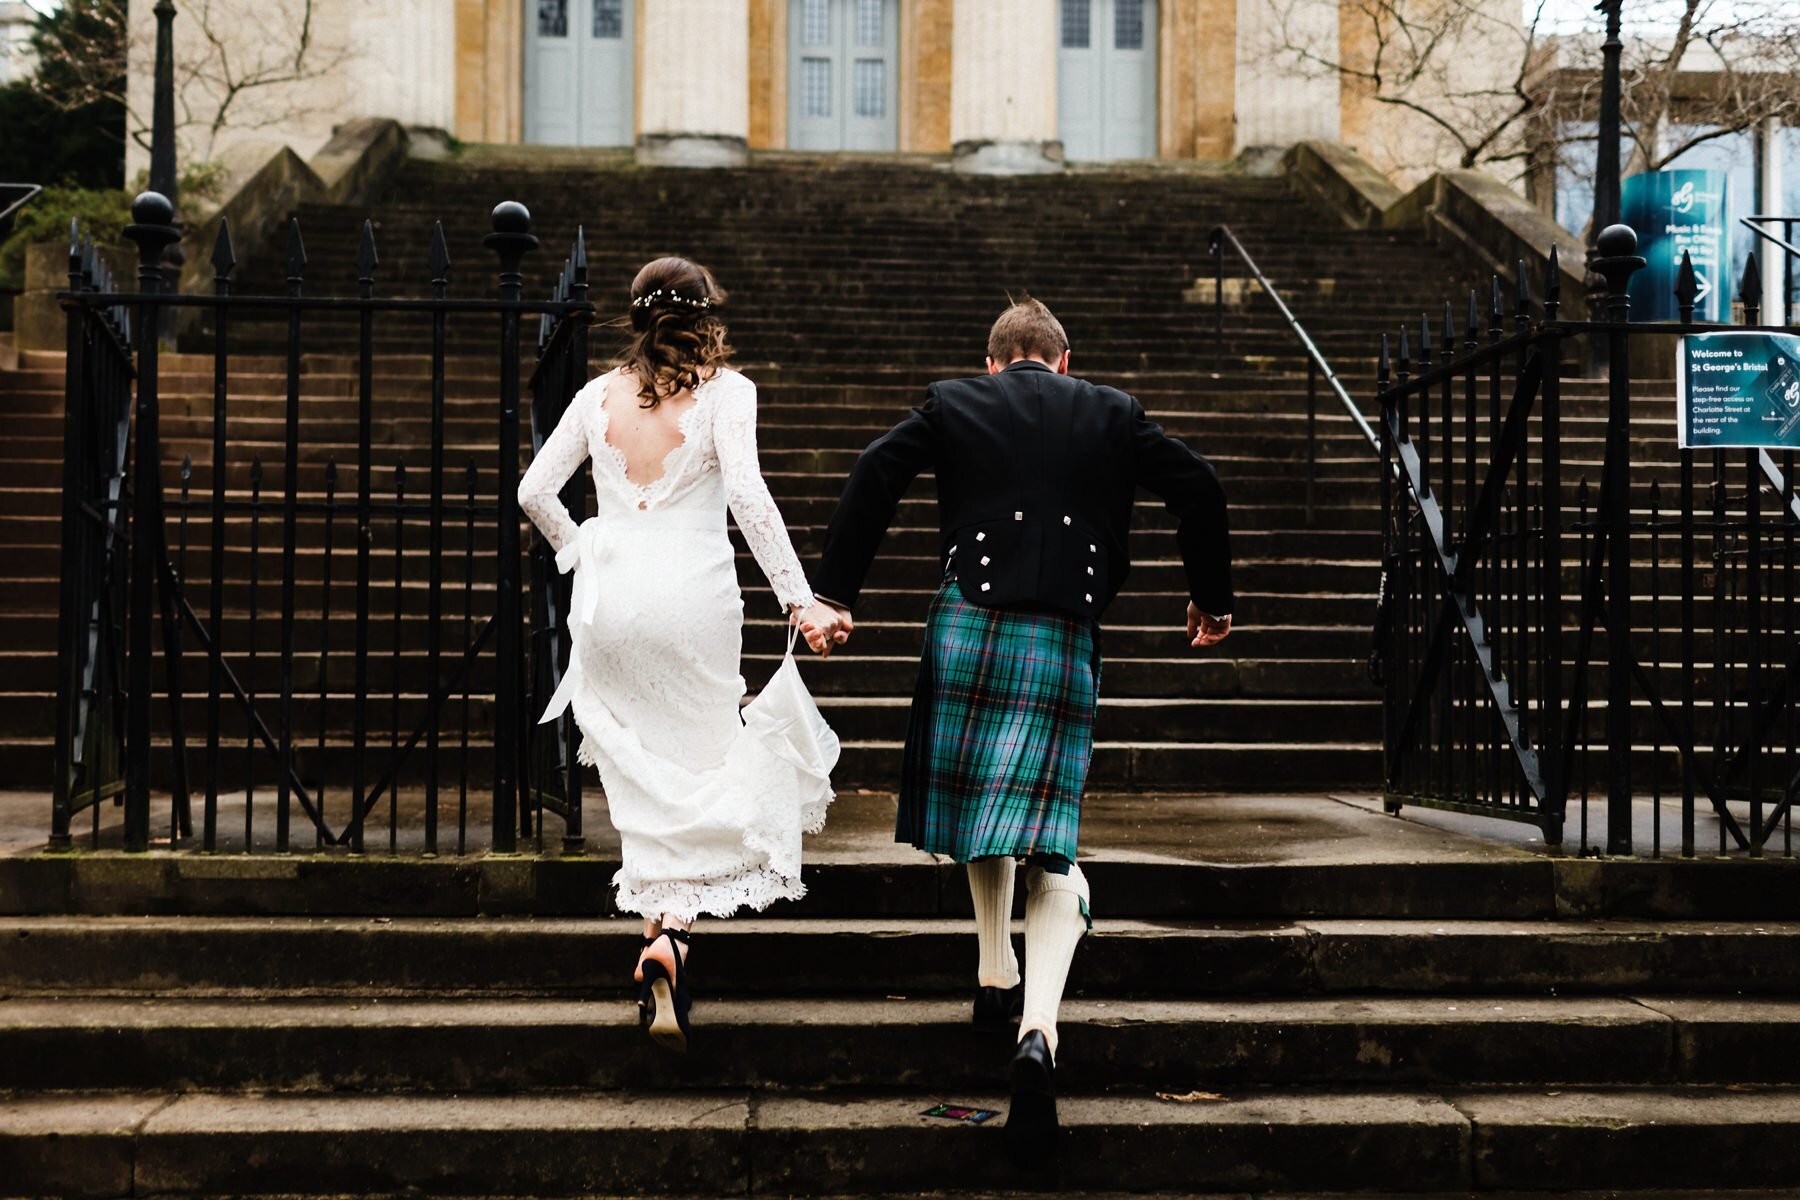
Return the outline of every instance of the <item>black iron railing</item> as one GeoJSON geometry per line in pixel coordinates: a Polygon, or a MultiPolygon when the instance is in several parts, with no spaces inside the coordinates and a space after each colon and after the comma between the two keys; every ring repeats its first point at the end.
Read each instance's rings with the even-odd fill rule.
{"type": "MultiPolygon", "coordinates": [[[[1792,686],[1800,667],[1795,629],[1797,503],[1791,452],[1677,450],[1672,395],[1634,393],[1633,362],[1671,361],[1677,337],[1720,327],[1692,323],[1697,284],[1687,263],[1678,284],[1679,324],[1630,324],[1626,282],[1642,264],[1631,230],[1615,225],[1603,234],[1594,266],[1608,282],[1606,319],[1579,323],[1560,319],[1558,262],[1552,250],[1541,311],[1533,307],[1522,262],[1509,312],[1497,278],[1485,300],[1472,293],[1461,323],[1446,303],[1434,343],[1431,314],[1380,348],[1379,387],[1385,551],[1380,637],[1385,696],[1385,789],[1390,810],[1415,804],[1533,822],[1558,844],[1574,802],[1583,851],[1603,818],[1607,853],[1660,852],[1676,838],[1685,857],[1716,836],[1717,850],[1792,855],[1791,811],[1800,780],[1800,722],[1792,686]],[[1594,339],[1606,342],[1605,395],[1564,393],[1571,343],[1594,339]],[[1664,831],[1664,799],[1678,801],[1678,831],[1664,831]],[[1648,806],[1649,836],[1634,823],[1648,806]],[[1591,815],[1589,795],[1606,801],[1591,815]]],[[[1746,328],[1794,332],[1760,325],[1761,281],[1753,255],[1741,286],[1746,328]]]]}
{"type": "Polygon", "coordinates": [[[537,361],[529,380],[535,435],[549,430],[587,374],[586,256],[579,232],[549,300],[522,300],[521,260],[538,245],[523,205],[500,204],[485,242],[499,260],[498,295],[481,300],[449,296],[449,258],[441,225],[431,235],[429,298],[378,298],[374,228],[363,226],[354,297],[305,296],[306,255],[297,221],[288,226],[285,295],[235,295],[230,231],[222,222],[213,253],[215,293],[182,296],[163,290],[162,251],[178,236],[167,199],[149,192],[137,199],[127,234],[141,253],[137,291],[117,291],[78,230],[71,250],[58,679],[52,845],[69,845],[76,815],[89,809],[97,842],[104,799],[124,806],[124,846],[139,851],[152,843],[152,794],[168,795],[170,841],[192,837],[192,794],[201,793],[200,848],[291,849],[296,812],[313,845],[365,849],[370,823],[384,822],[388,849],[401,845],[403,787],[408,842],[428,853],[469,848],[469,781],[490,780],[489,845],[505,852],[533,834],[542,842],[546,810],[562,818],[566,848],[579,847],[583,829],[569,722],[543,730],[533,724],[567,657],[553,634],[565,596],[552,566],[535,557],[530,580],[536,637],[527,655],[519,481],[523,318],[538,317],[537,361]],[[182,435],[165,442],[162,349],[152,331],[170,308],[200,309],[211,325],[211,410],[182,413],[182,435]],[[241,324],[273,320],[285,324],[278,420],[258,392],[269,366],[234,367],[233,340],[241,324]],[[327,379],[313,389],[303,333],[317,323],[355,322],[354,381],[327,379]],[[497,370],[473,416],[459,409],[452,436],[447,381],[451,343],[497,370]],[[393,379],[394,362],[375,353],[376,320],[414,330],[428,351],[428,380],[393,379]],[[429,426],[427,461],[409,471],[398,429],[417,416],[429,426]],[[440,829],[447,776],[456,782],[454,839],[440,829]],[[241,805],[242,838],[220,828],[222,798],[241,805]],[[340,462],[333,446],[354,442],[354,463],[340,462]],[[179,479],[178,499],[165,498],[167,477],[179,479]]]}
{"type": "Polygon", "coordinates": [[[1243,265],[1262,293],[1269,298],[1300,345],[1306,362],[1306,466],[1303,508],[1308,526],[1314,522],[1317,476],[1318,384],[1323,380],[1373,450],[1380,450],[1380,439],[1310,335],[1229,226],[1215,226],[1209,233],[1209,252],[1214,261],[1214,372],[1222,369],[1225,338],[1225,253],[1227,249],[1243,265]]]}

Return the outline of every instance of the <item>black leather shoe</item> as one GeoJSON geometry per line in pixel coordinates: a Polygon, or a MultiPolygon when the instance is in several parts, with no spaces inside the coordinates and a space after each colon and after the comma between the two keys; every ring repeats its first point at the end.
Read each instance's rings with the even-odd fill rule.
{"type": "Polygon", "coordinates": [[[977,1031],[995,1033],[1010,1032],[1022,1011],[1023,984],[1008,988],[983,986],[978,989],[973,1003],[972,1022],[977,1031]]]}
{"type": "Polygon", "coordinates": [[[1008,1154],[1014,1165],[1022,1169],[1042,1168],[1053,1160],[1057,1148],[1059,1128],[1055,1097],[1053,1059],[1042,1031],[1033,1029],[1020,1041],[1011,1065],[1011,1103],[1003,1132],[1008,1154]]]}

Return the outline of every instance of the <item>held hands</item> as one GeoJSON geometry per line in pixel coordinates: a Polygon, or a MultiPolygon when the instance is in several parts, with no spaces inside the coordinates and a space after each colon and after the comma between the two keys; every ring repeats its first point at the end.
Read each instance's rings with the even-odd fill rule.
{"type": "Polygon", "coordinates": [[[1224,640],[1231,631],[1232,619],[1230,615],[1218,619],[1204,612],[1190,600],[1187,609],[1187,633],[1192,647],[1199,648],[1216,644],[1224,640]]]}
{"type": "Polygon", "coordinates": [[[810,649],[824,658],[828,658],[833,648],[846,642],[854,628],[850,612],[825,601],[816,599],[812,604],[792,610],[791,621],[798,626],[810,649]]]}

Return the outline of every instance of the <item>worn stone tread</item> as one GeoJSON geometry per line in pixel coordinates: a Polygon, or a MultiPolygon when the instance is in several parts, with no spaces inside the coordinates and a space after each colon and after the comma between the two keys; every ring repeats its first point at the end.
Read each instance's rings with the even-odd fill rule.
{"type": "MultiPolygon", "coordinates": [[[[0,1106],[0,1164],[13,1186],[100,1195],[106,1186],[156,1192],[264,1194],[419,1189],[447,1194],[490,1195],[521,1187],[536,1194],[743,1192],[776,1194],[940,1190],[948,1177],[969,1190],[1025,1185],[998,1153],[1000,1121],[972,1127],[921,1115],[937,1099],[1003,1109],[1000,1096],[854,1091],[814,1096],[728,1092],[531,1096],[283,1096],[228,1094],[22,1097],[0,1106]],[[86,1151],[86,1174],[73,1186],[71,1174],[86,1151]]],[[[1800,1089],[1533,1089],[1500,1090],[1245,1091],[1184,1103],[1145,1096],[1065,1095],[1060,1102],[1067,1150],[1056,1171],[1059,1188],[1108,1189],[1128,1171],[1136,1189],[1271,1195],[1404,1188],[1417,1192],[1702,1187],[1726,1180],[1749,1187],[1782,1187],[1800,1154],[1800,1089]]]]}

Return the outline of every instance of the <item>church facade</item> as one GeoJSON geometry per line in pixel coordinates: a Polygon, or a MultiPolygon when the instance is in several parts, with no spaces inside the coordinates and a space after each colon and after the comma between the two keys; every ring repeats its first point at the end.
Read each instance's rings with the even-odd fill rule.
{"type": "MultiPolygon", "coordinates": [[[[176,19],[177,60],[220,57],[219,70],[191,67],[182,74],[185,159],[222,159],[277,138],[306,156],[348,118],[379,115],[472,142],[631,148],[645,162],[735,162],[751,150],[951,154],[975,169],[1031,170],[1081,162],[1163,159],[1222,160],[1311,138],[1342,140],[1379,152],[1406,114],[1368,102],[1330,70],[1309,67],[1292,51],[1296,37],[1339,50],[1338,0],[382,0],[314,0],[302,11],[290,0],[263,6],[206,6],[176,19]],[[265,59],[275,66],[248,86],[226,74],[265,59]]],[[[153,17],[149,0],[134,0],[133,111],[148,113],[153,17]]]]}

